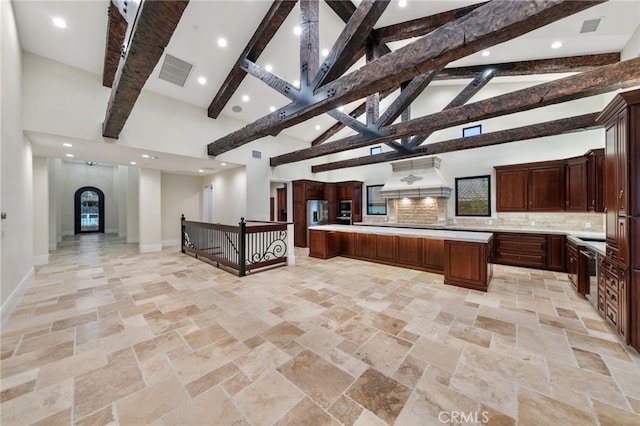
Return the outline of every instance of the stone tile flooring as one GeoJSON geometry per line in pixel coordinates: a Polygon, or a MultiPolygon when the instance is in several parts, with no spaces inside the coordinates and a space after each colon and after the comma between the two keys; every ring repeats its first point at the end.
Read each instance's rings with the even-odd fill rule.
{"type": "Polygon", "coordinates": [[[576,295],[565,274],[496,265],[488,293],[444,286],[442,276],[342,258],[323,260],[308,258],[306,250],[296,250],[297,265],[259,273],[241,279],[170,248],[160,253],[138,254],[136,248],[109,234],[65,238],[47,265],[37,267],[36,278],[1,329],[1,418],[2,426],[35,424],[208,425],[375,425],[488,424],[507,425],[640,425],[640,356],[623,345],[587,302],[576,295]]]}

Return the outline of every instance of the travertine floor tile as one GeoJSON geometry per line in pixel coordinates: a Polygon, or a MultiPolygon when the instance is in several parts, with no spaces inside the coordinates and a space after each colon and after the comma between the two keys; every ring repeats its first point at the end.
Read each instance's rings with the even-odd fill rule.
{"type": "Polygon", "coordinates": [[[157,253],[140,254],[137,247],[112,234],[64,237],[47,265],[36,266],[36,276],[3,326],[0,338],[0,422],[2,426],[45,425],[209,425],[342,424],[347,426],[461,424],[523,425],[572,424],[587,425],[638,424],[640,413],[640,355],[626,346],[586,300],[578,295],[564,273],[495,265],[493,280],[487,293],[443,285],[443,276],[338,257],[326,261],[309,257],[306,249],[296,249],[296,265],[238,277],[169,248],[157,253]]]}

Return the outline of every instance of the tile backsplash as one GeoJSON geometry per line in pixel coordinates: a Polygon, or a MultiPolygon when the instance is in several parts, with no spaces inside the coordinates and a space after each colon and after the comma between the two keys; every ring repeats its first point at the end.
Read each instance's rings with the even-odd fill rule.
{"type": "Polygon", "coordinates": [[[447,224],[459,226],[473,226],[484,227],[488,226],[497,227],[531,229],[540,229],[597,232],[604,232],[605,228],[605,215],[602,213],[593,213],[559,212],[557,213],[496,213],[494,217],[470,218],[472,217],[458,217],[448,218],[447,224]]]}

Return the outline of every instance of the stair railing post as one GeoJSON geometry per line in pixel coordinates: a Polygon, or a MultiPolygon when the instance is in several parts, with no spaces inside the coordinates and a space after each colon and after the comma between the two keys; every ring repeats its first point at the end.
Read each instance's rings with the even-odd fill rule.
{"type": "Polygon", "coordinates": [[[185,217],[183,213],[181,216],[181,252],[184,253],[185,253],[185,217]]]}
{"type": "Polygon", "coordinates": [[[238,248],[239,254],[238,252],[239,266],[239,276],[246,276],[246,255],[245,251],[246,233],[246,224],[243,216],[241,220],[239,224],[239,237],[238,248]]]}

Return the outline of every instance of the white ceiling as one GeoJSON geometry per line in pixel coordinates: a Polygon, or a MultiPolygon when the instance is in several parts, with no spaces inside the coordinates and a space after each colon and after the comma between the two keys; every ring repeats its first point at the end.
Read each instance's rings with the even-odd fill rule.
{"type": "MultiPolygon", "coordinates": [[[[158,79],[159,64],[147,82],[144,89],[201,107],[205,116],[207,108],[270,6],[272,1],[260,0],[191,0],[165,52],[195,65],[184,87],[180,87],[158,79]],[[220,48],[216,42],[221,36],[228,40],[227,48],[220,48]],[[204,86],[196,81],[201,75],[208,80],[204,86]]],[[[477,53],[457,61],[449,66],[463,66],[503,62],[622,51],[640,22],[640,0],[611,0],[505,43],[492,47],[490,56],[484,57],[477,53]],[[579,34],[583,20],[603,18],[596,33],[579,34]],[[553,41],[561,41],[564,45],[559,49],[550,49],[553,41]]],[[[102,74],[108,16],[109,0],[62,1],[52,0],[12,0],[23,50],[98,74],[102,74]],[[50,19],[55,16],[64,18],[69,26],[63,30],[53,26],[50,19]]],[[[299,38],[292,32],[299,19],[299,8],[297,4],[272,41],[257,61],[260,66],[271,65],[275,74],[291,82],[299,78],[299,38]]],[[[269,113],[270,105],[278,108],[287,104],[288,100],[251,76],[247,76],[221,114],[245,121],[251,122],[269,113]],[[231,111],[233,106],[241,106],[242,112],[231,111]],[[250,97],[249,103],[242,100],[243,94],[250,97]]],[[[462,1],[408,0],[406,8],[400,8],[396,0],[391,3],[375,27],[380,27],[453,9],[478,2],[474,1],[462,1]]],[[[320,49],[329,49],[345,25],[324,2],[320,2],[320,49]]],[[[291,136],[310,141],[336,122],[330,117],[323,115],[283,131],[291,136]]],[[[39,155],[46,155],[38,151],[42,137],[35,135],[34,152],[39,155]]],[[[388,46],[393,50],[404,43],[392,43],[388,46]]],[[[489,84],[498,84],[506,79],[497,78],[489,84]]],[[[412,108],[413,116],[419,116],[421,112],[412,108]]],[[[185,164],[190,171],[198,166],[185,164]]],[[[119,147],[114,145],[116,158],[119,147]]],[[[539,80],[550,78],[542,75],[539,80]]]]}

